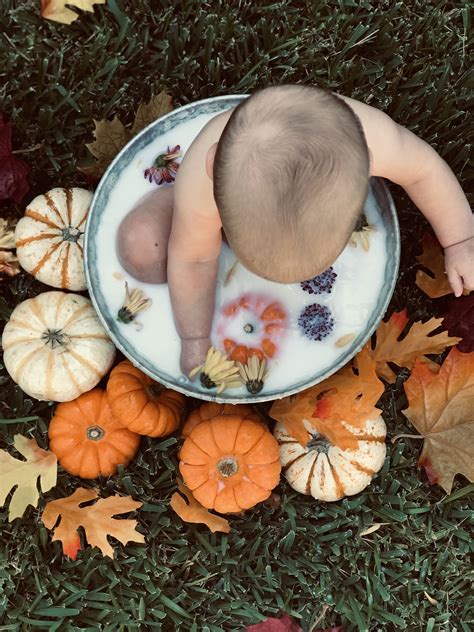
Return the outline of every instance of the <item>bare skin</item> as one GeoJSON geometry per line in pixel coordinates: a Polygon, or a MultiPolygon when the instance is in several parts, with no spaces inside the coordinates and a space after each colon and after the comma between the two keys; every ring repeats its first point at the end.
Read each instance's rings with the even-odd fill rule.
{"type": "MultiPolygon", "coordinates": [[[[182,162],[174,187],[162,191],[173,191],[173,206],[171,232],[168,245],[167,273],[171,299],[177,330],[182,340],[181,367],[185,374],[201,363],[210,345],[209,339],[214,309],[218,261],[222,241],[220,216],[213,197],[212,170],[216,145],[231,113],[230,111],[213,118],[195,139],[182,162]]],[[[342,97],[360,118],[371,154],[371,175],[384,177],[402,186],[430,223],[445,251],[446,270],[455,295],[460,296],[464,288],[474,290],[474,219],[466,198],[456,178],[446,163],[431,147],[408,130],[398,125],[381,111],[349,98],[342,97]]],[[[141,252],[137,262],[129,249],[126,253],[118,243],[119,255],[127,270],[138,268],[153,276],[145,260],[145,252],[154,252],[155,235],[164,238],[165,230],[150,233],[146,230],[141,234],[148,246],[140,246],[141,252]]],[[[148,201],[143,206],[135,216],[130,216],[129,224],[124,225],[123,234],[133,229],[144,216],[155,226],[148,210],[148,201]]],[[[164,256],[155,254],[155,263],[158,267],[157,278],[162,278],[164,256]]],[[[156,201],[161,204],[161,197],[156,192],[156,201]]]]}

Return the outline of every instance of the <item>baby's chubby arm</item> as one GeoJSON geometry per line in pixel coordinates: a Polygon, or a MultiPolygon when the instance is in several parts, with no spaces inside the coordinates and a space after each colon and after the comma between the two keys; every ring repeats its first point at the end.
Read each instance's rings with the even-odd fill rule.
{"type": "Polygon", "coordinates": [[[456,296],[461,296],[464,287],[470,290],[474,290],[474,217],[460,185],[447,163],[440,157],[432,147],[405,128],[397,124],[387,115],[381,111],[349,98],[342,97],[353,109],[361,121],[371,153],[371,175],[385,177],[402,186],[413,201],[429,221],[445,251],[445,265],[449,280],[456,296]]]}

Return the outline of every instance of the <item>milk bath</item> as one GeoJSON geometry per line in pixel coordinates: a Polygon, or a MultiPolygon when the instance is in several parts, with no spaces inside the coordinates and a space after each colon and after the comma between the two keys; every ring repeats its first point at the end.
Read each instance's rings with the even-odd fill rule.
{"type": "MultiPolygon", "coordinates": [[[[370,243],[369,251],[365,251],[360,243],[356,248],[348,244],[332,267],[337,276],[330,293],[313,294],[303,291],[300,284],[283,285],[264,280],[247,271],[241,264],[235,265],[235,257],[228,247],[223,245],[220,260],[212,338],[214,346],[223,350],[224,338],[230,338],[239,344],[254,348],[262,341],[262,324],[256,312],[242,310],[233,317],[224,316],[225,308],[243,296],[255,301],[261,299],[260,307],[275,302],[285,309],[284,330],[271,337],[276,349],[272,358],[267,358],[269,374],[262,392],[289,390],[335,362],[345,352],[346,347],[335,344],[344,337],[353,339],[362,331],[375,307],[383,282],[387,257],[385,228],[376,208],[375,200],[370,192],[365,208],[366,220],[375,230],[368,232],[370,243]],[[309,339],[297,323],[304,308],[316,303],[329,309],[333,325],[331,333],[319,341],[309,339]],[[252,322],[247,322],[250,313],[252,322]]],[[[184,154],[204,125],[217,114],[199,116],[176,127],[140,151],[119,178],[110,195],[98,229],[97,238],[98,245],[97,264],[101,289],[111,313],[116,315],[125,300],[125,280],[131,289],[140,288],[152,301],[151,307],[139,314],[135,322],[119,325],[120,333],[136,351],[160,371],[167,380],[185,385],[190,383],[179,369],[180,341],[175,329],[167,285],[156,285],[140,283],[126,273],[119,263],[115,249],[116,234],[121,221],[143,196],[158,186],[145,179],[144,170],[151,166],[157,155],[178,144],[184,154]]],[[[249,395],[243,386],[226,392],[234,396],[249,395]]],[[[197,378],[193,383],[194,387],[202,388],[197,378]]]]}

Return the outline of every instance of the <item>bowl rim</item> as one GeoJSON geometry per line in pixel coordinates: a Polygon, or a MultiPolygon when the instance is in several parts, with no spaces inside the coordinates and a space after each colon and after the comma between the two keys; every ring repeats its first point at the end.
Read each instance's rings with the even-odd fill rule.
{"type": "Polygon", "coordinates": [[[375,320],[362,339],[356,346],[350,348],[349,354],[342,354],[337,362],[316,378],[294,386],[277,395],[275,393],[246,396],[221,396],[212,391],[204,392],[191,390],[177,382],[171,381],[160,375],[159,377],[135,359],[118,336],[110,328],[106,318],[102,312],[92,279],[89,252],[93,242],[90,229],[92,216],[98,201],[101,196],[108,178],[131,145],[137,143],[140,139],[148,134],[150,129],[179,113],[210,103],[248,99],[249,94],[232,94],[206,98],[176,108],[149,124],[127,142],[110,163],[103,175],[93,195],[84,232],[84,267],[88,293],[97,314],[106,332],[119,351],[138,369],[165,387],[197,399],[224,404],[254,404],[278,400],[301,392],[318,384],[337,372],[357,355],[370,339],[383,319],[393,295],[398,278],[401,246],[399,222],[394,202],[384,177],[369,177],[370,186],[374,193],[384,197],[393,223],[395,250],[389,253],[394,261],[393,274],[389,280],[389,284],[384,284],[385,298],[377,311],[381,314],[380,318],[375,320]]]}

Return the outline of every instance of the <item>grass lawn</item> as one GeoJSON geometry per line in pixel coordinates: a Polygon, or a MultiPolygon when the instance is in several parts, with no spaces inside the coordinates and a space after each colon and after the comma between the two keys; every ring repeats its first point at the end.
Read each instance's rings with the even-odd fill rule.
{"type": "MultiPolygon", "coordinates": [[[[260,507],[232,520],[232,533],[212,535],[204,528],[183,524],[167,505],[175,486],[177,438],[144,441],[132,467],[99,485],[105,494],[121,492],[144,502],[138,519],[148,544],[117,546],[116,560],[104,559],[97,549],[86,548],[75,561],[67,560],[39,521],[40,510],[28,509],[24,517],[8,524],[6,510],[0,510],[0,630],[127,630],[238,631],[284,609],[306,630],[343,624],[345,630],[468,631],[474,628],[474,606],[468,554],[472,552],[473,486],[459,476],[449,498],[440,487],[430,486],[416,464],[422,442],[410,439],[387,443],[387,460],[373,484],[359,495],[328,505],[295,493],[283,482],[278,489],[282,502],[260,507]],[[359,532],[374,522],[389,523],[373,534],[362,538],[359,532]]],[[[214,95],[247,92],[272,83],[289,82],[315,83],[377,106],[437,148],[468,191],[474,189],[468,175],[468,99],[472,91],[472,70],[468,54],[470,26],[469,2],[361,0],[289,1],[112,0],[68,26],[42,20],[37,0],[0,0],[0,112],[14,121],[14,149],[43,145],[23,158],[31,165],[29,199],[55,186],[87,186],[75,165],[86,158],[84,143],[91,140],[94,119],[110,118],[115,114],[129,123],[139,102],[164,88],[181,104],[214,95]]],[[[389,312],[406,307],[411,321],[440,313],[444,300],[429,301],[414,284],[419,241],[427,224],[400,189],[392,187],[401,222],[403,255],[399,281],[389,312]]],[[[34,436],[44,448],[53,405],[30,400],[15,386],[0,363],[0,448],[10,446],[16,433],[34,436]],[[17,423],[10,420],[31,416],[38,420],[17,423]]],[[[17,303],[47,289],[24,273],[0,283],[0,329],[17,303]]],[[[414,432],[400,412],[406,406],[402,384],[407,375],[404,370],[382,400],[389,435],[414,432]]],[[[46,496],[47,500],[70,494],[81,482],[61,470],[58,487],[46,496]]],[[[0,213],[20,217],[25,207],[3,204],[0,213]]]]}

